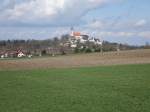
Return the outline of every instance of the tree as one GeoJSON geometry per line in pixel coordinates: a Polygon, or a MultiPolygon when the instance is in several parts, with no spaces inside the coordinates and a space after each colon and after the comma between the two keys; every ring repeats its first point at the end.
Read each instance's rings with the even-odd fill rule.
{"type": "Polygon", "coordinates": [[[66,34],[64,35],[62,35],[60,41],[63,42],[63,43],[68,41],[70,36],[71,35],[66,34]]]}
{"type": "Polygon", "coordinates": [[[54,37],[53,40],[53,46],[58,47],[59,45],[59,41],[58,37],[54,37]]]}

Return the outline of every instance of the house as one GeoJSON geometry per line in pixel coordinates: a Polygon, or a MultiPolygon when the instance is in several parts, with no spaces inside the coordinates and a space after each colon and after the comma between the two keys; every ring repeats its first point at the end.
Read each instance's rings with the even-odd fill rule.
{"type": "Polygon", "coordinates": [[[23,51],[18,51],[17,54],[18,59],[19,58],[27,56],[24,54],[26,53],[21,52],[23,51]]]}
{"type": "Polygon", "coordinates": [[[87,35],[81,35],[82,38],[80,39],[80,43],[84,44],[85,43],[89,40],[89,36],[87,35]]]}
{"type": "Polygon", "coordinates": [[[0,52],[0,58],[3,59],[5,57],[3,52],[0,52]]]}
{"type": "Polygon", "coordinates": [[[75,42],[75,44],[78,40],[80,43],[84,43],[88,41],[89,36],[88,35],[84,35],[79,32],[76,32],[72,31],[70,35],[71,36],[71,40],[75,42]]]}
{"type": "Polygon", "coordinates": [[[102,45],[102,41],[99,40],[101,39],[95,39],[95,44],[98,45],[102,45]]]}
{"type": "Polygon", "coordinates": [[[24,52],[20,51],[12,50],[5,50],[7,51],[0,52],[0,58],[3,58],[1,59],[6,58],[13,58],[17,57],[20,58],[26,56],[24,52]]]}
{"type": "Polygon", "coordinates": [[[94,43],[95,41],[95,37],[94,39],[93,37],[89,39],[89,43],[90,42],[94,43]]]}
{"type": "Polygon", "coordinates": [[[88,42],[91,42],[95,44],[96,45],[102,45],[102,41],[99,40],[101,39],[92,38],[88,40],[90,41],[88,42]]]}
{"type": "Polygon", "coordinates": [[[72,48],[76,48],[77,47],[77,43],[80,43],[85,44],[88,40],[89,36],[88,35],[84,35],[79,32],[76,32],[72,31],[70,35],[69,41],[70,43],[70,47],[72,48]]]}
{"type": "Polygon", "coordinates": [[[70,47],[72,48],[76,48],[77,46],[78,45],[74,43],[73,45],[72,43],[70,47]]]}
{"type": "Polygon", "coordinates": [[[5,58],[13,58],[17,57],[20,58],[26,56],[24,55],[26,54],[21,51],[7,51],[5,54],[5,58]]]}
{"type": "Polygon", "coordinates": [[[74,32],[72,28],[72,30],[70,36],[69,43],[70,41],[70,47],[75,48],[76,48],[78,43],[85,44],[88,42],[90,42],[96,45],[102,45],[102,41],[99,40],[101,39],[94,38],[90,38],[89,35],[83,34],[82,34],[79,32],[74,32]]]}
{"type": "Polygon", "coordinates": [[[1,55],[1,59],[5,58],[4,57],[4,55],[1,55]]]}
{"type": "Polygon", "coordinates": [[[8,50],[1,52],[0,54],[0,58],[4,59],[3,58],[15,57],[16,56],[16,52],[12,51],[6,51],[8,50]]]}

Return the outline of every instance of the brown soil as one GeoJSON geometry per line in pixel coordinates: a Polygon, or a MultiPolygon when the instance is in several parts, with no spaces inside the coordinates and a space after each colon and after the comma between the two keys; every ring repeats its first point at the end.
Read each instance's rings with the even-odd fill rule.
{"type": "Polygon", "coordinates": [[[112,52],[102,53],[104,54],[99,53],[83,54],[72,55],[53,57],[42,58],[24,59],[6,60],[0,60],[0,70],[7,70],[26,69],[34,69],[53,68],[66,68],[75,67],[94,66],[113,65],[131,64],[135,64],[150,63],[150,49],[146,50],[134,50],[128,51],[112,52]]]}

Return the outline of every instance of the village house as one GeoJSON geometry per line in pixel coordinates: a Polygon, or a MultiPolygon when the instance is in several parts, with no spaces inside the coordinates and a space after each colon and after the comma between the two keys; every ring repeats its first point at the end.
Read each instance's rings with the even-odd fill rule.
{"type": "Polygon", "coordinates": [[[23,51],[18,51],[20,52],[17,52],[17,57],[19,58],[27,56],[24,54],[26,53],[21,52],[23,51]]]}
{"type": "Polygon", "coordinates": [[[0,52],[0,58],[3,59],[5,57],[3,52],[0,52]]]}
{"type": "Polygon", "coordinates": [[[92,38],[88,40],[90,41],[88,42],[91,42],[95,44],[96,45],[102,45],[102,41],[99,40],[101,39],[92,38]]]}
{"type": "Polygon", "coordinates": [[[19,58],[27,56],[26,55],[24,52],[20,51],[7,50],[5,51],[1,51],[0,53],[0,57],[1,59],[6,58],[17,58],[18,57],[19,58]]]}

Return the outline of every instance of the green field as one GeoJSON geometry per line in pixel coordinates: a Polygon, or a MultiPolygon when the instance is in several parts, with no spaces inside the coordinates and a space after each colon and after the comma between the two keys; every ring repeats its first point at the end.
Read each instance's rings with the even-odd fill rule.
{"type": "Polygon", "coordinates": [[[126,65],[118,66],[98,67],[61,69],[30,70],[26,71],[25,70],[11,71],[0,71],[0,111],[3,112],[149,112],[150,110],[150,64],[144,64],[142,65],[126,65]]]}

